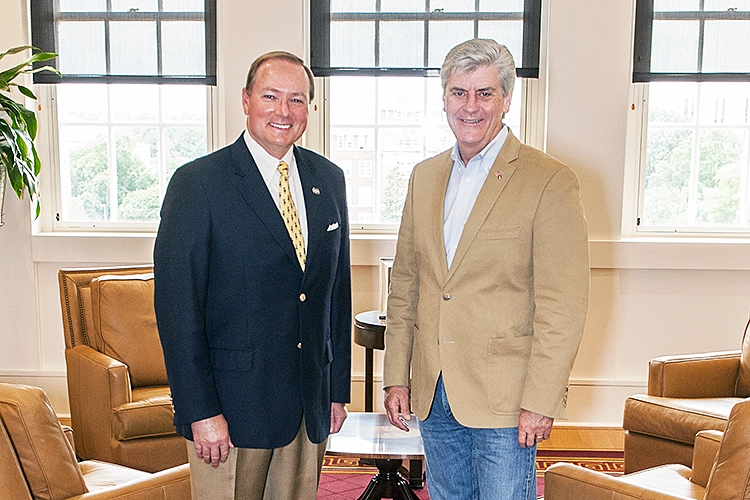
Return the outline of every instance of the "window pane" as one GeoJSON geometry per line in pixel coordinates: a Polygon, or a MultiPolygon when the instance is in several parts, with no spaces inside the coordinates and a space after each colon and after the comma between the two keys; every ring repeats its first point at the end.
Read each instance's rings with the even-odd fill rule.
{"type": "Polygon", "coordinates": [[[93,85],[59,84],[57,88],[57,104],[58,122],[63,123],[106,123],[108,115],[108,95],[106,85],[93,85]]]}
{"type": "Polygon", "coordinates": [[[118,206],[116,214],[112,214],[112,220],[157,221],[159,215],[158,164],[159,153],[158,146],[158,129],[151,127],[115,127],[114,130],[116,149],[117,191],[118,206]]]}
{"type": "Polygon", "coordinates": [[[205,12],[205,5],[204,0],[162,0],[163,7],[163,11],[168,12],[205,12]]]}
{"type": "Polygon", "coordinates": [[[110,87],[110,101],[111,121],[117,123],[140,122],[156,122],[159,118],[159,91],[158,86],[152,85],[120,85],[110,87]]]}
{"type": "Polygon", "coordinates": [[[706,21],[705,26],[703,63],[703,72],[750,72],[750,58],[748,54],[750,46],[750,21],[733,21],[721,20],[719,21],[706,21]],[[740,47],[746,47],[743,51],[740,47]]]}
{"type": "Polygon", "coordinates": [[[62,212],[66,221],[72,222],[95,221],[105,221],[110,219],[110,187],[108,137],[108,129],[104,127],[70,126],[60,126],[61,193],[62,201],[62,212]]]}
{"type": "MultiPolygon", "coordinates": [[[[696,224],[700,226],[728,227],[735,226],[740,222],[739,214],[740,202],[739,192],[743,159],[743,145],[746,152],[748,144],[745,130],[703,130],[700,134],[700,158],[697,203],[696,224]]],[[[744,164],[748,163],[745,153],[744,164]]]]}
{"type": "Polygon", "coordinates": [[[92,74],[102,74],[106,72],[104,22],[61,22],[58,27],[59,41],[59,64],[58,69],[65,74],[77,74],[81,75],[92,74]],[[87,50],[80,50],[81,47],[87,47],[87,50]]]}
{"type": "Polygon", "coordinates": [[[653,7],[654,12],[677,11],[697,11],[700,7],[700,0],[654,0],[653,7]]]}
{"type": "Polygon", "coordinates": [[[157,222],[160,204],[170,177],[176,168],[206,153],[208,140],[206,110],[206,87],[170,85],[111,85],[65,84],[59,86],[57,92],[61,166],[60,171],[62,200],[60,223],[65,225],[125,222],[157,222]]]}
{"type": "Polygon", "coordinates": [[[733,8],[739,11],[750,11],[750,0],[705,0],[704,9],[706,11],[726,11],[733,8]]]}
{"type": "Polygon", "coordinates": [[[700,125],[706,125],[719,124],[723,125],[744,126],[750,124],[750,83],[703,83],[700,88],[701,95],[700,100],[700,125]]]}
{"type": "Polygon", "coordinates": [[[342,12],[352,12],[371,13],[375,12],[375,0],[331,0],[330,6],[331,12],[339,13],[342,12]]]}
{"type": "Polygon", "coordinates": [[[398,68],[422,67],[424,63],[424,24],[420,22],[400,22],[380,22],[380,66],[398,68]]]}
{"type": "Polygon", "coordinates": [[[117,75],[151,75],[158,74],[157,67],[156,32],[156,22],[137,22],[110,22],[110,39],[111,73],[117,75]]]}
{"type": "Polygon", "coordinates": [[[484,12],[523,12],[524,8],[524,0],[480,0],[480,10],[484,12]]]}
{"type": "Polygon", "coordinates": [[[474,38],[474,23],[471,21],[434,21],[429,23],[429,58],[428,67],[439,68],[444,60],[446,55],[451,48],[466,40],[474,38]]]}
{"type": "Polygon", "coordinates": [[[381,0],[381,12],[425,12],[425,5],[424,0],[381,0]]]}
{"type": "Polygon", "coordinates": [[[475,12],[475,4],[474,0],[431,0],[430,5],[431,10],[442,10],[445,12],[475,12]]]}
{"type": "Polygon", "coordinates": [[[111,10],[114,12],[127,12],[131,11],[136,12],[158,12],[158,4],[157,0],[111,0],[111,10]]]}
{"type": "Polygon", "coordinates": [[[523,21],[479,21],[479,38],[490,38],[495,40],[499,43],[505,45],[511,53],[517,66],[519,66],[522,60],[523,38],[523,21]]]}
{"type": "Polygon", "coordinates": [[[375,67],[375,51],[374,40],[375,26],[374,22],[332,22],[330,28],[330,63],[332,67],[375,67]]]}
{"type": "Polygon", "coordinates": [[[750,83],[685,83],[651,82],[649,86],[649,113],[641,222],[642,229],[656,228],[669,230],[704,231],[708,228],[717,229],[747,230],[750,226],[750,129],[750,83]]]}
{"type": "Polygon", "coordinates": [[[60,0],[60,12],[105,12],[107,9],[106,0],[60,0]]]}
{"type": "Polygon", "coordinates": [[[165,22],[161,23],[162,35],[162,47],[163,75],[206,75],[205,56],[205,24],[201,22],[183,22],[165,22]]]}
{"type": "Polygon", "coordinates": [[[161,85],[162,121],[167,123],[172,122],[184,124],[201,124],[205,123],[207,112],[206,87],[189,85],[173,85],[169,86],[161,85]]]}
{"type": "Polygon", "coordinates": [[[697,71],[697,59],[699,35],[699,21],[663,21],[654,20],[653,25],[653,41],[651,57],[651,71],[669,73],[692,72],[697,71]]]}
{"type": "Polygon", "coordinates": [[[340,125],[375,124],[375,104],[370,96],[376,95],[375,78],[363,77],[337,77],[330,79],[330,95],[335,97],[337,105],[331,107],[330,112],[331,122],[340,125]]]}

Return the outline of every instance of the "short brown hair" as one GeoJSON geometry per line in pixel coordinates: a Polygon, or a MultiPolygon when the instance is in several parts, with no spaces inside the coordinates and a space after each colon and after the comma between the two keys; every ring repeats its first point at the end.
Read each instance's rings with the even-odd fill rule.
{"type": "Polygon", "coordinates": [[[314,93],[315,89],[314,84],[314,77],[310,69],[305,65],[303,60],[291,53],[283,51],[273,51],[260,56],[251,65],[247,77],[245,88],[248,93],[251,91],[259,68],[264,62],[275,59],[279,59],[287,61],[300,66],[304,69],[309,81],[309,98],[311,102],[314,97],[314,93]]]}

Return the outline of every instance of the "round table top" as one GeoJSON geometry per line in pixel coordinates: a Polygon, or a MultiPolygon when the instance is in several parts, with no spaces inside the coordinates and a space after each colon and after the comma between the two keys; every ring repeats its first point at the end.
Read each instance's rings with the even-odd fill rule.
{"type": "Polygon", "coordinates": [[[412,420],[407,423],[410,428],[408,433],[401,430],[391,425],[384,413],[357,412],[350,412],[342,427],[340,432],[329,436],[327,447],[327,453],[343,456],[353,456],[361,458],[380,459],[392,458],[397,459],[423,459],[424,453],[417,417],[412,414],[412,420]]]}
{"type": "Polygon", "coordinates": [[[384,349],[384,334],[386,327],[385,320],[380,320],[378,309],[357,314],[354,321],[355,326],[353,339],[356,344],[368,348],[382,350],[384,349]]]}

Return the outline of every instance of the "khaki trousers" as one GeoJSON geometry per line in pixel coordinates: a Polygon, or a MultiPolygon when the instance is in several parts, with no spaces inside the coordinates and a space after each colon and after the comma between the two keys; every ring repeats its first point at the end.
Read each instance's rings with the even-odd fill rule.
{"type": "Polygon", "coordinates": [[[312,443],[307,436],[303,417],[297,436],[290,444],[282,448],[268,449],[234,448],[230,450],[228,459],[215,469],[198,458],[192,441],[187,441],[191,478],[192,500],[310,500],[316,498],[318,486],[327,440],[319,444],[312,443]]]}

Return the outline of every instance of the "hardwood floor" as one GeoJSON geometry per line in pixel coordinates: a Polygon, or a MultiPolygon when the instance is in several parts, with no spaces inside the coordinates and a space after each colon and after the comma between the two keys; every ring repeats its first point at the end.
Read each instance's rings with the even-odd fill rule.
{"type": "Polygon", "coordinates": [[[569,426],[560,425],[562,426],[554,426],[549,440],[544,441],[537,447],[540,449],[555,450],[553,449],[572,450],[599,450],[622,451],[624,448],[624,430],[620,428],[606,427],[591,427],[569,426]]]}

